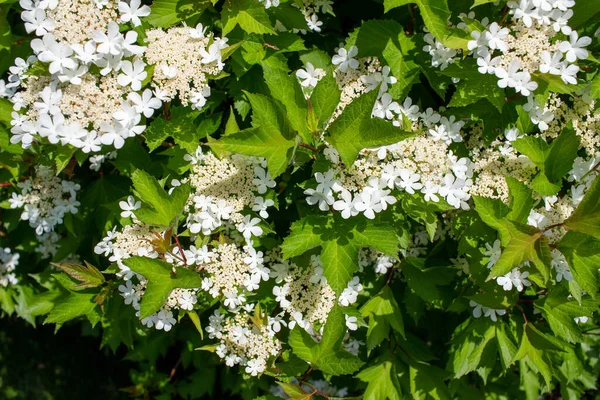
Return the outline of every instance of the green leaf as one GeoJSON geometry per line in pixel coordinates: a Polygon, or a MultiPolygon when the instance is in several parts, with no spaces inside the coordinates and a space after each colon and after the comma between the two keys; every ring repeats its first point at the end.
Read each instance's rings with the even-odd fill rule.
{"type": "Polygon", "coordinates": [[[357,357],[342,349],[341,345],[346,329],[345,318],[342,310],[339,305],[335,305],[329,314],[325,325],[322,339],[320,343],[316,343],[310,335],[304,330],[299,327],[297,327],[290,332],[289,339],[289,343],[296,355],[324,373],[332,375],[343,375],[350,374],[354,372],[365,364],[357,357]]]}
{"type": "Polygon", "coordinates": [[[367,350],[370,351],[379,345],[383,340],[388,338],[390,327],[404,337],[405,335],[402,315],[398,305],[389,286],[387,284],[377,295],[373,297],[362,307],[360,311],[363,316],[369,318],[369,325],[367,333],[367,350]]]}
{"type": "Polygon", "coordinates": [[[254,128],[248,129],[226,136],[215,142],[209,142],[210,146],[218,151],[226,151],[266,158],[270,174],[274,178],[284,172],[288,165],[293,153],[296,144],[288,121],[284,114],[280,111],[274,101],[264,95],[246,93],[253,109],[253,124],[254,128]]]}
{"type": "Polygon", "coordinates": [[[600,240],[600,178],[597,177],[587,191],[583,199],[576,209],[564,223],[565,228],[569,229],[590,235],[600,240]]]}
{"type": "Polygon", "coordinates": [[[197,0],[192,2],[184,0],[156,0],[152,2],[150,15],[143,19],[153,27],[167,28],[177,24],[182,21],[188,19],[197,15],[204,11],[210,4],[207,0],[197,0]]]}
{"type": "Polygon", "coordinates": [[[509,241],[510,236],[506,218],[509,213],[509,209],[501,200],[484,197],[474,196],[473,198],[475,205],[475,209],[483,221],[489,226],[497,230],[500,234],[501,240],[503,245],[507,245],[509,241]]]}
{"type": "Polygon", "coordinates": [[[511,222],[507,222],[509,236],[509,240],[500,257],[492,269],[487,280],[504,275],[509,272],[514,268],[526,261],[532,261],[534,265],[541,273],[545,281],[549,280],[550,268],[550,250],[546,236],[539,230],[530,226],[518,223],[511,222]]]}
{"type": "Polygon", "coordinates": [[[385,12],[397,7],[413,3],[417,5],[428,31],[447,47],[454,48],[458,48],[467,49],[467,44],[470,39],[469,35],[465,32],[455,28],[448,28],[448,21],[451,14],[448,5],[447,0],[384,0],[385,12]]]}
{"type": "Polygon", "coordinates": [[[263,5],[258,2],[250,0],[227,0],[224,5],[222,14],[223,22],[223,34],[224,36],[233,30],[237,24],[247,33],[265,34],[277,34],[272,27],[268,16],[263,5]]]}
{"type": "Polygon", "coordinates": [[[495,344],[493,340],[496,334],[496,329],[495,324],[484,320],[467,320],[467,322],[460,325],[456,330],[451,342],[453,348],[450,352],[450,357],[446,369],[453,371],[456,379],[469,373],[476,370],[480,365],[482,361],[482,357],[490,344],[491,343],[495,344]]]}
{"type": "Polygon", "coordinates": [[[568,292],[557,288],[551,292],[549,296],[544,303],[544,305],[539,307],[542,311],[552,330],[557,336],[571,343],[578,343],[584,340],[583,336],[573,319],[585,315],[589,316],[598,309],[592,300],[588,299],[585,300],[585,307],[579,305],[576,300],[568,300],[568,292]],[[557,293],[562,295],[559,299],[557,293]]]}
{"type": "Polygon", "coordinates": [[[338,105],[340,100],[341,92],[338,87],[337,82],[331,71],[328,71],[326,75],[318,83],[311,94],[310,101],[318,120],[319,125],[323,128],[325,123],[327,123],[333,114],[338,105]]]}
{"type": "Polygon", "coordinates": [[[474,4],[471,7],[471,9],[476,7],[482,5],[490,3],[493,3],[497,1],[495,0],[474,0],[474,4]]]}
{"type": "Polygon", "coordinates": [[[301,86],[294,75],[288,75],[286,71],[268,66],[263,63],[263,75],[273,98],[281,102],[284,106],[286,110],[286,115],[293,129],[298,132],[306,143],[310,143],[312,138],[307,125],[307,114],[308,112],[306,99],[304,97],[301,86]]]}
{"type": "Polygon", "coordinates": [[[548,145],[544,139],[536,137],[530,136],[520,138],[512,142],[513,146],[516,150],[522,154],[526,155],[529,159],[541,169],[543,170],[545,163],[547,157],[550,152],[550,145],[548,145]]]}
{"type": "Polygon", "coordinates": [[[542,196],[552,196],[557,194],[560,191],[561,185],[550,182],[547,177],[544,173],[540,173],[532,180],[531,184],[531,188],[535,191],[542,196]]]}
{"type": "Polygon", "coordinates": [[[600,241],[590,236],[576,232],[568,232],[557,245],[558,249],[565,257],[575,280],[592,298],[595,298],[600,286],[600,278],[598,272],[598,268],[600,265],[600,241]]]}
{"type": "Polygon", "coordinates": [[[498,86],[496,77],[488,74],[482,75],[475,71],[480,76],[472,76],[471,79],[463,79],[457,84],[455,92],[449,104],[450,107],[464,107],[475,103],[481,99],[485,99],[493,105],[501,112],[505,102],[505,91],[498,86]]]}
{"type": "Polygon", "coordinates": [[[172,137],[177,145],[178,144],[189,153],[194,153],[198,146],[200,137],[197,129],[198,127],[194,120],[202,113],[198,110],[192,110],[188,107],[179,106],[170,108],[170,115],[167,120],[163,115],[153,121],[145,132],[146,143],[151,152],[158,148],[168,137],[172,137]]]}
{"type": "Polygon", "coordinates": [[[230,107],[230,112],[229,117],[226,123],[225,129],[224,136],[227,136],[240,131],[240,129],[237,123],[234,110],[233,107],[230,107]]]}
{"type": "Polygon", "coordinates": [[[412,359],[409,359],[409,368],[410,390],[414,399],[425,399],[428,395],[437,400],[449,400],[453,398],[443,381],[448,377],[449,373],[446,371],[430,364],[412,359]]]}
{"type": "Polygon", "coordinates": [[[364,400],[400,400],[403,398],[400,384],[398,378],[394,359],[388,360],[382,357],[380,361],[357,374],[356,377],[362,381],[368,384],[363,397],[364,400]]]}
{"type": "Polygon", "coordinates": [[[325,267],[323,274],[327,279],[329,285],[339,294],[353,277],[354,272],[357,270],[358,248],[350,243],[346,244],[341,244],[336,241],[327,241],[322,244],[321,259],[325,267]]]}
{"type": "Polygon", "coordinates": [[[130,349],[133,345],[136,319],[135,314],[135,310],[130,306],[125,304],[121,296],[116,295],[110,297],[104,308],[104,314],[101,319],[102,327],[102,340],[101,347],[108,346],[115,353],[122,343],[130,349]]]}
{"type": "Polygon", "coordinates": [[[170,196],[153,176],[141,170],[136,170],[132,175],[132,179],[135,191],[143,203],[142,208],[135,211],[136,217],[141,221],[151,225],[161,225],[167,227],[171,226],[174,220],[178,218],[188,199],[190,191],[190,185],[186,184],[176,187],[170,196]]]}
{"type": "Polygon", "coordinates": [[[174,272],[171,264],[155,259],[136,256],[123,261],[131,270],[143,276],[148,280],[145,292],[142,299],[140,313],[140,319],[146,318],[159,310],[162,306],[170,294],[173,289],[180,288],[189,289],[200,288],[202,283],[202,278],[197,272],[184,268],[176,267],[174,272]]]}
{"type": "Polygon", "coordinates": [[[509,220],[522,223],[526,223],[531,210],[533,206],[533,202],[532,191],[525,184],[514,178],[509,176],[510,177],[504,177],[509,188],[509,204],[510,212],[505,216],[509,220]]]}
{"type": "Polygon", "coordinates": [[[45,320],[44,324],[50,323],[61,324],[81,316],[87,316],[90,321],[95,319],[95,311],[98,306],[94,301],[97,293],[69,292],[69,294],[56,300],[56,304],[45,320]]]}
{"type": "Polygon", "coordinates": [[[512,335],[508,332],[505,324],[499,324],[496,330],[496,336],[498,351],[502,365],[505,370],[513,363],[513,360],[518,350],[516,344],[512,335]]]}
{"type": "Polygon", "coordinates": [[[299,386],[295,384],[289,383],[280,382],[276,382],[292,400],[309,400],[312,398],[312,394],[306,392],[299,386]]]}
{"type": "Polygon", "coordinates": [[[368,93],[364,94],[359,98],[347,106],[339,117],[331,124],[329,141],[336,149],[339,153],[342,160],[348,167],[352,165],[361,149],[381,146],[396,143],[410,137],[414,136],[414,133],[405,132],[388,121],[377,118],[372,118],[371,114],[374,105],[377,98],[378,90],[376,89],[368,93]]]}
{"type": "Polygon", "coordinates": [[[543,377],[547,386],[547,390],[551,390],[551,382],[554,375],[554,370],[547,351],[564,351],[560,342],[544,334],[529,323],[524,324],[524,332],[520,346],[514,357],[513,362],[527,357],[532,364],[536,367],[538,371],[543,377]]]}
{"type": "Polygon", "coordinates": [[[284,258],[286,259],[300,255],[307,251],[319,246],[322,247],[321,256],[324,266],[324,275],[331,286],[338,294],[342,292],[358,267],[358,250],[362,247],[371,247],[391,256],[397,258],[398,256],[400,240],[392,226],[372,221],[366,221],[344,220],[339,217],[315,216],[309,216],[292,224],[290,235],[285,238],[282,247],[284,258]]]}
{"type": "Polygon", "coordinates": [[[455,275],[454,269],[443,267],[434,267],[426,268],[424,258],[408,257],[402,260],[401,270],[407,281],[408,288],[425,301],[430,303],[439,302],[442,298],[441,292],[438,286],[449,285],[455,275]]]}
{"type": "Polygon", "coordinates": [[[562,178],[571,170],[579,149],[580,143],[579,138],[576,134],[571,124],[561,132],[561,134],[552,143],[550,151],[544,163],[544,171],[550,182],[555,182],[562,178]]]}
{"type": "Polygon", "coordinates": [[[97,287],[105,283],[105,279],[101,272],[95,267],[87,262],[85,262],[86,266],[75,264],[59,264],[53,263],[51,264],[59,268],[73,278],[81,283],[75,286],[73,286],[69,289],[75,290],[79,290],[97,287]]]}
{"type": "MultiPolygon", "coordinates": [[[[572,8],[573,12],[573,16],[569,20],[569,26],[575,30],[582,26],[591,19],[593,19],[600,11],[600,3],[596,1],[587,1],[585,0],[576,2],[572,8]]],[[[598,21],[595,18],[594,21],[598,21]]]]}

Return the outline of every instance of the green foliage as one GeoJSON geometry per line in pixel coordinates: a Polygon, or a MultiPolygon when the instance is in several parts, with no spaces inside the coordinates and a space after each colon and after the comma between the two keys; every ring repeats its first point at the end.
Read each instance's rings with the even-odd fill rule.
{"type": "Polygon", "coordinates": [[[337,293],[341,293],[353,276],[354,272],[358,269],[358,251],[360,247],[372,247],[393,257],[397,257],[400,240],[392,227],[386,224],[366,220],[357,223],[351,220],[343,220],[337,217],[315,216],[309,216],[292,224],[291,233],[284,241],[282,245],[283,254],[286,259],[298,256],[310,250],[320,246],[324,269],[323,273],[331,286],[337,293]]]}
{"type": "Polygon", "coordinates": [[[132,174],[132,179],[135,191],[143,199],[144,203],[142,208],[136,212],[137,217],[143,222],[152,225],[160,225],[169,227],[181,212],[189,196],[190,188],[187,184],[175,188],[171,196],[165,191],[154,177],[141,170],[137,170],[132,174]]]}
{"type": "Polygon", "coordinates": [[[340,117],[333,122],[330,128],[330,134],[329,141],[336,149],[340,154],[342,161],[347,165],[351,165],[356,158],[360,150],[366,147],[374,147],[391,144],[413,136],[413,134],[405,132],[394,126],[389,122],[376,118],[371,118],[370,113],[377,97],[377,90],[373,90],[352,103],[345,108],[340,117]]]}
{"type": "MultiPolygon", "coordinates": [[[[140,23],[118,21],[122,35],[135,30],[138,46],[149,46],[149,29],[206,28],[204,39],[187,38],[186,44],[197,44],[201,61],[189,61],[194,71],[179,71],[169,84],[211,89],[200,109],[162,91],[161,63],[146,66],[142,88],[161,98],[162,107],[128,122],[119,123],[112,107],[132,102],[130,85],[120,85],[118,69],[100,77],[100,61],[86,72],[99,82],[98,102],[83,114],[99,111],[108,87],[112,108],[101,122],[111,121],[126,141],[120,148],[102,143],[107,126],[82,126],[101,149],[77,147],[62,134],[51,138],[40,120],[23,128],[15,113],[32,120],[46,113],[36,86],[54,85],[62,90],[61,108],[76,96],[61,73],[50,76],[48,62],[20,63],[32,54],[32,39],[45,37],[23,26],[21,4],[15,0],[0,0],[0,373],[0,399],[86,397],[164,399],[236,398],[273,400],[283,393],[292,399],[577,399],[598,398],[600,360],[600,187],[597,132],[600,92],[600,1],[577,0],[567,25],[590,39],[588,58],[578,57],[576,84],[564,82],[566,63],[558,74],[530,70],[540,50],[528,42],[527,70],[538,87],[527,97],[511,84],[501,89],[497,73],[486,73],[469,43],[494,22],[511,33],[501,66],[520,48],[516,14],[506,0],[337,0],[332,2],[299,0],[148,0],[151,13],[140,23]],[[331,57],[359,49],[345,72],[331,57]],[[30,145],[15,141],[22,128],[35,137],[30,145]],[[56,182],[46,205],[38,188],[56,182]],[[35,189],[29,184],[43,173],[42,165],[51,171],[35,189]],[[218,61],[210,61],[213,44],[220,44],[218,61]],[[19,96],[12,98],[11,83],[20,80],[19,96]],[[199,71],[219,63],[218,75],[199,71]],[[441,125],[453,137],[436,137],[441,125]],[[359,207],[377,209],[374,218],[359,207]],[[194,73],[194,81],[185,82],[184,73],[194,73]],[[534,97],[541,109],[530,110],[534,97]]],[[[551,48],[571,38],[549,27],[551,48]]],[[[59,24],[52,30],[61,44],[66,26],[59,24]]],[[[535,21],[530,29],[546,35],[535,21]]],[[[487,46],[493,59],[501,51],[487,46]]],[[[149,64],[148,53],[138,57],[149,64]]]]}
{"type": "Polygon", "coordinates": [[[289,342],[295,354],[302,359],[310,363],[313,367],[318,369],[327,374],[340,375],[351,374],[360,368],[365,363],[357,357],[341,349],[341,344],[345,331],[344,315],[340,306],[335,306],[330,312],[326,323],[324,327],[324,332],[320,343],[316,343],[310,335],[302,330],[292,330],[289,338],[289,342]]]}
{"type": "Polygon", "coordinates": [[[218,152],[227,151],[266,158],[271,176],[275,178],[283,173],[292,159],[296,143],[292,129],[286,116],[273,100],[263,95],[246,93],[253,110],[252,122],[253,127],[224,137],[217,141],[209,144],[218,152]]]}
{"type": "Polygon", "coordinates": [[[201,286],[201,279],[199,275],[188,269],[176,267],[174,270],[170,264],[159,260],[154,260],[142,257],[133,257],[125,261],[125,264],[133,271],[145,277],[148,281],[147,287],[141,305],[140,314],[140,318],[144,318],[149,316],[159,310],[173,289],[180,288],[196,288],[201,286]]]}

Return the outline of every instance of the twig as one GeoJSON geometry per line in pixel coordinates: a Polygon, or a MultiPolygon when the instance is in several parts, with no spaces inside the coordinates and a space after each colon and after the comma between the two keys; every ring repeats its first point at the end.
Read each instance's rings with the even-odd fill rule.
{"type": "Polygon", "coordinates": [[[8,187],[14,185],[10,182],[3,182],[5,183],[0,183],[0,187],[8,187]]]}
{"type": "Polygon", "coordinates": [[[599,162],[595,164],[593,168],[592,168],[587,172],[584,174],[580,180],[582,180],[586,177],[593,172],[597,171],[596,170],[600,165],[600,160],[599,162]]]}
{"type": "Polygon", "coordinates": [[[180,252],[181,255],[185,264],[187,265],[187,260],[183,249],[180,243],[177,235],[173,235],[180,252]]]}
{"type": "Polygon", "coordinates": [[[545,232],[546,232],[552,229],[563,226],[565,224],[561,222],[561,223],[554,224],[547,227],[542,231],[545,232]]]}
{"type": "Polygon", "coordinates": [[[514,306],[518,308],[518,310],[519,308],[521,312],[524,319],[525,323],[529,323],[528,322],[524,309],[518,304],[514,306]]]}
{"type": "Polygon", "coordinates": [[[414,22],[416,18],[415,7],[414,9],[414,4],[410,4],[411,17],[408,24],[407,28],[404,32],[408,35],[410,35],[413,29],[414,22]]]}
{"type": "Polygon", "coordinates": [[[312,367],[309,367],[308,370],[307,370],[299,381],[299,385],[301,385],[308,377],[308,376],[312,371],[313,370],[312,367]]]}
{"type": "Polygon", "coordinates": [[[176,363],[171,370],[168,380],[171,381],[175,374],[176,374],[177,368],[178,368],[182,361],[182,357],[180,356],[176,363]]]}

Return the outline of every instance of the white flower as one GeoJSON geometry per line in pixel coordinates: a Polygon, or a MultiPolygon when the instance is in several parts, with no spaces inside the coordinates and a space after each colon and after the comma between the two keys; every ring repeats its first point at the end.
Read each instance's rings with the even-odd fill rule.
{"type": "Polygon", "coordinates": [[[119,30],[119,26],[116,22],[112,21],[108,23],[108,28],[106,33],[100,30],[96,30],[92,35],[93,40],[98,44],[97,51],[103,54],[110,54],[114,56],[118,56],[122,54],[123,50],[123,44],[124,40],[119,30]]]}
{"type": "Polygon", "coordinates": [[[566,53],[566,60],[572,63],[578,59],[585,60],[588,56],[588,51],[583,48],[592,43],[592,39],[585,36],[578,39],[578,34],[576,31],[572,31],[569,36],[570,41],[564,41],[560,43],[558,48],[562,53],[566,53]]]}
{"type": "Polygon", "coordinates": [[[355,316],[351,316],[345,315],[345,320],[346,326],[349,330],[354,331],[358,329],[357,321],[357,317],[355,316]]]}
{"type": "Polygon", "coordinates": [[[373,116],[380,118],[385,118],[389,120],[393,120],[396,115],[400,114],[401,110],[400,105],[396,102],[393,101],[391,96],[389,93],[385,93],[375,104],[373,111],[373,116]]]}
{"type": "Polygon", "coordinates": [[[562,52],[557,52],[551,53],[547,51],[543,51],[540,56],[541,58],[541,62],[539,68],[540,72],[545,73],[549,73],[555,75],[560,75],[561,61],[563,57],[562,52]]]}
{"type": "Polygon", "coordinates": [[[48,46],[46,50],[41,52],[38,56],[39,60],[46,63],[50,63],[48,70],[52,75],[63,71],[64,68],[69,68],[73,69],[77,67],[77,63],[71,58],[73,51],[70,46],[58,43],[51,34],[46,34],[44,38],[44,43],[48,46]]]}
{"type": "Polygon", "coordinates": [[[352,198],[352,194],[347,190],[344,189],[340,194],[341,200],[338,200],[333,203],[333,209],[339,211],[340,211],[342,218],[347,219],[358,214],[358,210],[356,210],[354,206],[354,202],[352,198]]]}
{"type": "Polygon", "coordinates": [[[308,61],[306,64],[306,70],[300,69],[296,71],[296,75],[301,82],[301,86],[308,88],[314,88],[317,84],[321,76],[323,76],[324,72],[322,69],[318,68],[315,69],[313,65],[308,61]]]}
{"type": "Polygon", "coordinates": [[[146,64],[140,60],[136,60],[133,64],[129,61],[125,61],[122,63],[121,70],[122,73],[117,78],[118,83],[122,86],[126,86],[130,85],[133,90],[138,91],[142,88],[142,81],[147,78],[147,73],[144,69],[146,64]]]}
{"type": "Polygon", "coordinates": [[[333,56],[332,61],[333,65],[338,65],[339,70],[344,73],[349,69],[357,69],[360,63],[354,58],[358,53],[358,48],[352,45],[348,51],[342,47],[339,47],[338,54],[333,56]]]}
{"type": "Polygon", "coordinates": [[[362,212],[367,219],[375,219],[375,213],[381,212],[383,209],[379,196],[378,192],[373,190],[369,190],[369,188],[365,188],[361,193],[356,196],[354,207],[356,211],[362,212]]]}
{"type": "Polygon", "coordinates": [[[275,301],[279,302],[280,306],[285,309],[286,308],[292,303],[290,301],[286,299],[286,297],[289,293],[289,287],[287,283],[286,285],[282,286],[274,286],[272,292],[276,297],[275,301]]]}
{"type": "Polygon", "coordinates": [[[484,33],[487,41],[488,47],[491,49],[497,49],[503,52],[508,51],[508,45],[503,41],[509,34],[509,28],[500,28],[497,22],[493,22],[493,23],[489,25],[488,30],[484,33]]]}
{"type": "Polygon", "coordinates": [[[133,92],[129,93],[128,98],[133,104],[134,108],[138,114],[144,114],[145,118],[150,118],[154,114],[155,110],[159,109],[162,105],[162,101],[155,97],[150,89],[145,89],[141,96],[139,93],[133,92]]]}
{"type": "Polygon", "coordinates": [[[439,186],[430,181],[427,181],[421,191],[424,195],[425,202],[426,201],[440,202],[439,201],[439,197],[436,195],[439,191],[439,186]]]}
{"type": "Polygon", "coordinates": [[[55,29],[56,25],[52,19],[46,17],[46,14],[44,10],[40,8],[36,8],[35,10],[29,11],[24,11],[21,15],[22,19],[25,23],[24,25],[27,33],[35,32],[36,36],[42,36],[55,29]]]}
{"type": "Polygon", "coordinates": [[[479,67],[478,70],[481,74],[494,74],[496,67],[500,62],[501,60],[498,56],[492,59],[490,54],[488,54],[484,57],[477,58],[477,63],[479,67]]]}
{"type": "Polygon", "coordinates": [[[200,109],[206,105],[207,99],[210,95],[211,91],[210,87],[207,85],[203,87],[198,91],[192,91],[190,98],[190,102],[192,103],[191,108],[195,110],[200,109]]]}
{"type": "Polygon", "coordinates": [[[261,227],[257,226],[260,222],[260,218],[252,218],[252,220],[250,215],[245,215],[243,222],[238,225],[237,228],[248,241],[252,236],[260,236],[264,233],[261,227]]]}
{"type": "Polygon", "coordinates": [[[434,111],[433,109],[429,107],[425,111],[425,112],[420,114],[422,121],[427,127],[431,126],[431,125],[439,122],[441,118],[441,115],[435,112],[434,111]]]}
{"type": "Polygon", "coordinates": [[[252,210],[258,213],[263,218],[268,218],[268,215],[267,208],[272,206],[274,205],[274,201],[270,199],[266,199],[266,200],[262,197],[256,197],[254,201],[254,206],[253,204],[252,210]]]}
{"type": "Polygon", "coordinates": [[[322,211],[328,211],[330,205],[332,205],[335,201],[334,197],[330,194],[326,195],[322,192],[312,189],[307,189],[303,192],[307,196],[306,200],[309,205],[313,205],[318,204],[319,209],[322,211]]]}
{"type": "Polygon", "coordinates": [[[119,202],[119,207],[123,210],[120,215],[124,218],[135,217],[134,213],[132,212],[134,211],[141,208],[141,201],[136,201],[134,197],[132,196],[128,196],[127,201],[128,202],[122,201],[119,202]]]}
{"type": "Polygon", "coordinates": [[[197,302],[197,297],[190,291],[184,291],[178,298],[178,303],[181,309],[186,310],[192,310],[194,306],[197,302]]]}
{"type": "Polygon", "coordinates": [[[318,20],[318,17],[316,13],[314,13],[308,18],[306,18],[308,28],[316,32],[321,32],[321,28],[320,28],[323,24],[323,22],[318,20]]]}
{"type": "Polygon", "coordinates": [[[575,65],[570,65],[565,63],[561,63],[559,73],[561,78],[565,84],[573,84],[573,85],[577,84],[577,74],[579,71],[579,66],[575,65]]]}
{"type": "Polygon", "coordinates": [[[409,97],[407,97],[400,108],[401,112],[410,120],[413,121],[417,121],[420,115],[418,106],[412,104],[412,99],[409,97]]]}
{"type": "Polygon", "coordinates": [[[483,315],[490,318],[492,321],[497,322],[497,315],[501,316],[506,314],[506,310],[500,309],[491,309],[487,307],[481,305],[471,300],[469,304],[472,307],[474,307],[473,311],[473,315],[475,318],[479,318],[483,315]]]}
{"type": "Polygon", "coordinates": [[[257,187],[257,191],[260,195],[266,193],[267,188],[274,188],[276,184],[274,180],[272,180],[270,173],[264,169],[260,167],[254,167],[254,173],[255,179],[254,177],[253,182],[257,187]]]}
{"type": "Polygon", "coordinates": [[[155,326],[157,330],[163,330],[167,332],[171,330],[172,326],[176,324],[176,320],[174,319],[171,311],[159,311],[156,317],[155,326]]]}
{"type": "Polygon", "coordinates": [[[485,244],[486,250],[484,253],[484,255],[489,257],[487,268],[492,268],[496,263],[500,257],[501,255],[501,244],[500,240],[495,240],[495,241],[491,247],[488,243],[485,244]]]}
{"type": "Polygon", "coordinates": [[[141,22],[140,17],[145,17],[151,14],[151,9],[146,5],[140,6],[142,1],[138,0],[130,0],[130,3],[128,4],[122,1],[118,3],[118,9],[121,14],[120,18],[122,22],[127,22],[131,21],[135,27],[140,26],[141,22]]]}
{"type": "Polygon", "coordinates": [[[198,23],[195,28],[189,28],[189,32],[190,36],[194,39],[201,39],[205,37],[206,32],[207,28],[202,25],[202,23],[198,23]]]}
{"type": "Polygon", "coordinates": [[[420,182],[420,175],[413,173],[407,169],[401,169],[400,172],[399,177],[395,179],[395,183],[396,187],[402,189],[411,194],[415,194],[415,190],[419,190],[424,186],[420,182]]]}
{"type": "Polygon", "coordinates": [[[514,287],[520,292],[526,287],[531,285],[530,281],[526,279],[530,273],[528,272],[521,273],[516,267],[513,270],[503,276],[496,278],[497,283],[502,286],[505,291],[510,291],[514,287]]]}
{"type": "Polygon", "coordinates": [[[521,66],[520,60],[518,58],[514,58],[510,63],[507,70],[501,67],[497,67],[495,70],[495,75],[499,78],[498,85],[501,88],[511,87],[515,87],[517,83],[517,74],[521,66]]]}
{"type": "Polygon", "coordinates": [[[256,376],[264,371],[265,369],[264,361],[262,361],[258,359],[253,359],[248,361],[245,368],[245,372],[251,374],[252,376],[256,376]]]}

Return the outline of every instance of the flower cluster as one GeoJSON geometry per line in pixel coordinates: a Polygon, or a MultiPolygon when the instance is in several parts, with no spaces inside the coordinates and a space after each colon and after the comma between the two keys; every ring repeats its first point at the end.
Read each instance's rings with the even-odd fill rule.
{"type": "Polygon", "coordinates": [[[154,97],[150,90],[142,91],[142,83],[147,77],[146,65],[142,59],[146,47],[138,45],[138,33],[132,29],[121,33],[121,25],[128,23],[137,26],[141,24],[139,17],[146,16],[151,12],[148,6],[140,6],[139,0],[132,0],[131,3],[108,1],[100,3],[88,0],[35,1],[23,0],[21,4],[25,10],[22,14],[27,30],[42,37],[31,42],[31,47],[35,55],[25,61],[18,58],[6,85],[18,91],[9,98],[14,104],[11,143],[20,143],[26,149],[35,142],[48,142],[52,144],[70,145],[87,153],[100,151],[103,145],[111,145],[118,149],[122,147],[126,138],[141,134],[146,129],[142,122],[142,117],[150,118],[162,102],[154,97]]]}
{"type": "MultiPolygon", "coordinates": [[[[579,37],[577,32],[568,27],[568,20],[574,14],[570,8],[576,3],[572,1],[566,2],[562,0],[548,1],[527,0],[518,2],[509,2],[510,12],[513,17],[512,25],[503,28],[496,22],[489,24],[484,31],[471,31],[473,40],[469,42],[468,47],[477,59],[480,74],[494,74],[498,79],[498,86],[502,88],[510,87],[524,96],[530,96],[538,87],[538,82],[532,80],[532,75],[538,73],[559,76],[565,84],[577,84],[577,74],[580,68],[574,62],[588,58],[588,51],[584,49],[593,41],[588,37],[579,37]],[[568,35],[568,40],[560,40],[557,36],[568,35]]],[[[537,109],[531,109],[532,121],[541,112],[537,109]]]]}
{"type": "Polygon", "coordinates": [[[254,317],[245,312],[241,312],[231,317],[227,317],[215,309],[214,315],[209,317],[210,322],[206,329],[211,339],[216,338],[220,342],[215,351],[220,358],[225,360],[226,365],[231,366],[238,365],[245,366],[245,372],[253,376],[260,374],[266,370],[268,360],[277,356],[281,350],[281,343],[276,335],[280,327],[276,320],[263,314],[255,312],[254,317]]]}
{"type": "Polygon", "coordinates": [[[165,31],[158,29],[146,31],[148,45],[145,54],[148,64],[155,67],[152,81],[156,95],[161,100],[167,102],[178,96],[184,106],[190,104],[192,109],[201,109],[206,103],[207,99],[210,95],[210,88],[208,84],[208,77],[218,75],[223,69],[222,50],[228,47],[226,38],[213,37],[201,23],[194,28],[190,27],[175,27],[165,31]]]}
{"type": "Polygon", "coordinates": [[[193,164],[189,178],[182,180],[182,183],[189,182],[194,190],[189,202],[190,206],[190,211],[187,217],[187,225],[191,233],[195,234],[200,233],[207,235],[217,229],[226,221],[236,225],[240,232],[249,240],[252,235],[259,236],[263,233],[256,225],[261,219],[250,217],[244,210],[250,208],[264,218],[268,217],[268,208],[274,205],[272,198],[272,190],[275,186],[275,182],[266,169],[266,160],[257,158],[237,155],[229,155],[219,159],[212,153],[202,154],[200,147],[195,156],[189,158],[193,164]]]}
{"type": "Polygon", "coordinates": [[[20,254],[16,253],[11,253],[11,248],[0,248],[0,286],[5,287],[19,283],[14,272],[19,263],[20,254]]]}
{"type": "Polygon", "coordinates": [[[56,226],[62,223],[66,213],[76,214],[80,205],[76,198],[80,185],[70,181],[60,179],[54,175],[54,170],[48,167],[40,166],[36,169],[35,177],[19,183],[20,193],[13,192],[9,202],[11,209],[24,208],[20,218],[24,221],[28,221],[30,226],[35,229],[36,235],[41,236],[45,233],[53,232],[56,226]]]}
{"type": "Polygon", "coordinates": [[[311,334],[316,334],[324,324],[329,313],[335,304],[336,298],[335,293],[327,283],[326,279],[323,275],[323,267],[319,256],[312,255],[309,268],[303,268],[291,262],[282,260],[278,252],[274,252],[269,256],[272,262],[270,275],[275,282],[272,292],[280,307],[288,317],[287,325],[292,329],[296,324],[311,334]]]}

